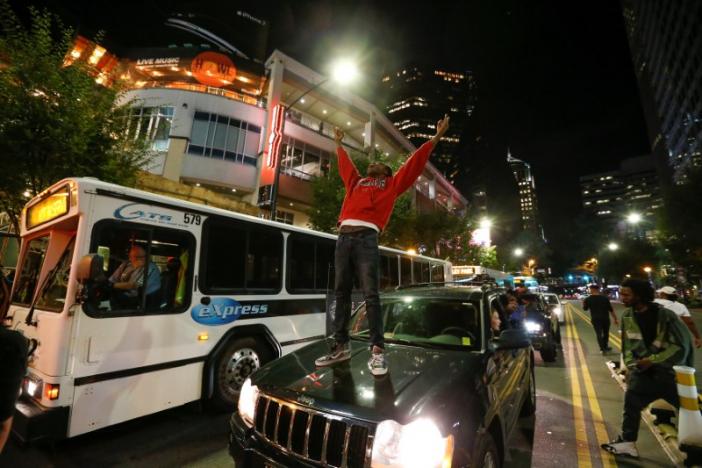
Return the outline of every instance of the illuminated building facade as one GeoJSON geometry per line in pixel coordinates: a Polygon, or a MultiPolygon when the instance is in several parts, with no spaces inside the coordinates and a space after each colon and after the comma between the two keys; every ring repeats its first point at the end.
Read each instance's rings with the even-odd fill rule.
{"type": "Polygon", "coordinates": [[[693,167],[702,167],[702,3],[697,0],[656,1],[652,0],[623,0],[623,12],[634,66],[638,81],[653,154],[665,160],[672,173],[674,182],[684,182],[686,168],[693,167]]]}
{"type": "Polygon", "coordinates": [[[451,118],[451,127],[432,154],[432,162],[451,183],[460,182],[465,165],[459,153],[467,125],[475,109],[476,95],[476,86],[473,74],[469,71],[451,71],[427,66],[411,65],[387,74],[382,78],[381,89],[388,103],[385,109],[389,119],[414,145],[419,145],[434,134],[436,122],[447,112],[451,118]]]}
{"type": "Polygon", "coordinates": [[[523,230],[536,230],[543,238],[543,233],[538,221],[538,211],[535,184],[535,181],[529,164],[519,159],[513,157],[508,150],[507,161],[514,175],[518,188],[520,205],[521,221],[523,230]]]}
{"type": "MultiPolygon", "coordinates": [[[[663,201],[659,176],[653,156],[641,156],[634,158],[629,158],[622,161],[619,170],[587,175],[580,177],[580,183],[584,214],[594,221],[610,228],[626,229],[625,219],[628,214],[634,212],[649,220],[654,219],[655,211],[663,206],[663,201]]],[[[653,237],[654,231],[646,233],[647,237],[653,237]]]]}
{"type": "MultiPolygon", "coordinates": [[[[329,83],[322,84],[289,109],[284,108],[326,78],[277,50],[263,63],[207,46],[125,49],[119,59],[101,47],[79,38],[66,60],[90,60],[97,53],[99,59],[92,64],[97,82],[107,85],[116,79],[122,79],[128,90],[121,98],[131,106],[126,129],[130,134],[146,136],[151,142],[152,155],[146,174],[140,180],[140,188],[168,195],[266,217],[270,216],[270,196],[276,170],[280,168],[276,216],[277,221],[304,226],[308,224],[313,201],[311,180],[327,175],[335,153],[333,126],[340,126],[346,133],[345,143],[351,153],[366,154],[372,149],[381,152],[389,158],[405,158],[416,147],[372,104],[329,83]]],[[[429,163],[411,193],[417,210],[465,211],[468,201],[429,163]]]]}

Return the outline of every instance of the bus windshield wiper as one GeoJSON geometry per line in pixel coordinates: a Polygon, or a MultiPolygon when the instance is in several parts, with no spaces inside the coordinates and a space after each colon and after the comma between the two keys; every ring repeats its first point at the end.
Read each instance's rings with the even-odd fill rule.
{"type": "Polygon", "coordinates": [[[45,287],[54,277],[61,263],[60,259],[53,268],[49,271],[44,280],[41,284],[38,290],[38,294],[35,294],[29,308],[29,311],[25,320],[25,324],[32,326],[36,326],[37,322],[33,321],[33,317],[35,309],[36,304],[42,294],[45,287]]]}

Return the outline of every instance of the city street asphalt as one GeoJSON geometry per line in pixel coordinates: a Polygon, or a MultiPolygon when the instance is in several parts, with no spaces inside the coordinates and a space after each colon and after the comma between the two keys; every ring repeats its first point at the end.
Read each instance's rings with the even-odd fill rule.
{"type": "MultiPolygon", "coordinates": [[[[617,328],[611,325],[613,353],[604,357],[600,352],[586,313],[580,308],[580,301],[569,301],[574,307],[566,307],[566,324],[562,326],[563,349],[554,363],[545,363],[536,355],[537,409],[535,417],[523,420],[509,443],[510,448],[505,467],[651,467],[672,466],[672,463],[646,425],[642,423],[638,445],[641,456],[639,460],[617,459],[602,451],[599,446],[617,435],[621,420],[623,392],[611,375],[605,362],[618,359],[617,328]]],[[[125,423],[72,439],[49,444],[21,446],[14,440],[10,441],[0,459],[0,466],[23,467],[169,467],[180,466],[194,468],[234,466],[226,449],[228,415],[202,411],[198,405],[189,405],[125,423]]],[[[702,328],[702,311],[694,311],[693,315],[698,327],[702,328]]],[[[616,314],[621,315],[624,306],[615,303],[616,314]]],[[[702,353],[697,349],[697,363],[702,357],[702,353]]]]}

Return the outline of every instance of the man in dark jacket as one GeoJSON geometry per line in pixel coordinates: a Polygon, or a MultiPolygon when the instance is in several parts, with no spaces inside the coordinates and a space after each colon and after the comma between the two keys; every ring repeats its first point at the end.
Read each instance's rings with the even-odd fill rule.
{"type": "Polygon", "coordinates": [[[0,327],[0,454],[9,436],[19,390],[26,371],[28,347],[27,341],[20,333],[0,327]]]}
{"type": "Polygon", "coordinates": [[[417,150],[393,176],[389,167],[383,164],[373,163],[369,165],[366,178],[361,176],[341,144],[345,134],[339,128],[335,129],[339,173],[343,181],[346,192],[338,221],[339,233],[335,251],[335,285],[336,307],[333,321],[334,341],[331,352],[315,361],[317,366],[326,366],[350,359],[350,352],[348,327],[351,309],[351,294],[355,275],[363,292],[368,320],[371,349],[371,357],[368,364],[372,375],[385,375],[388,369],[384,353],[383,326],[378,292],[379,286],[378,270],[379,266],[378,236],[387,223],[396,199],[413,184],[422,173],[432,151],[449,127],[449,118],[446,114],[436,125],[436,135],[417,150]]]}
{"type": "Polygon", "coordinates": [[[623,314],[621,322],[621,335],[623,362],[627,369],[627,387],[624,399],[624,408],[621,434],[613,441],[602,445],[603,449],[616,455],[639,457],[635,442],[638,436],[641,411],[652,402],[662,398],[677,407],[679,403],[675,374],[673,366],[681,364],[687,365],[693,350],[690,334],[683,324],[673,312],[653,302],[654,292],[648,281],[631,279],[622,283],[621,300],[629,309],[623,314]]]}
{"type": "Polygon", "coordinates": [[[602,354],[612,351],[608,344],[609,340],[610,322],[609,317],[611,316],[615,324],[618,324],[618,319],[607,296],[600,293],[600,287],[596,284],[589,285],[590,295],[583,302],[583,309],[590,312],[592,325],[594,329],[599,347],[602,354]]]}

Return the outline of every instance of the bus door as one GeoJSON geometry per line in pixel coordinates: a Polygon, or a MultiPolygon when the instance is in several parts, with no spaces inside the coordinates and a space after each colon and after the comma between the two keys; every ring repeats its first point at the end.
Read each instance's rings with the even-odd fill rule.
{"type": "Polygon", "coordinates": [[[19,237],[15,234],[0,232],[0,320],[4,319],[10,300],[10,292],[18,258],[20,242],[19,237]]]}
{"type": "Polygon", "coordinates": [[[200,237],[203,215],[179,212],[169,209],[97,197],[96,210],[106,216],[93,225],[90,235],[89,253],[97,255],[102,269],[99,276],[87,283],[77,332],[74,370],[75,393],[69,435],[71,436],[182,404],[199,398],[202,367],[201,356],[207,354],[206,343],[201,340],[202,326],[191,320],[189,312],[193,298],[196,258],[196,242],[200,237]]]}

